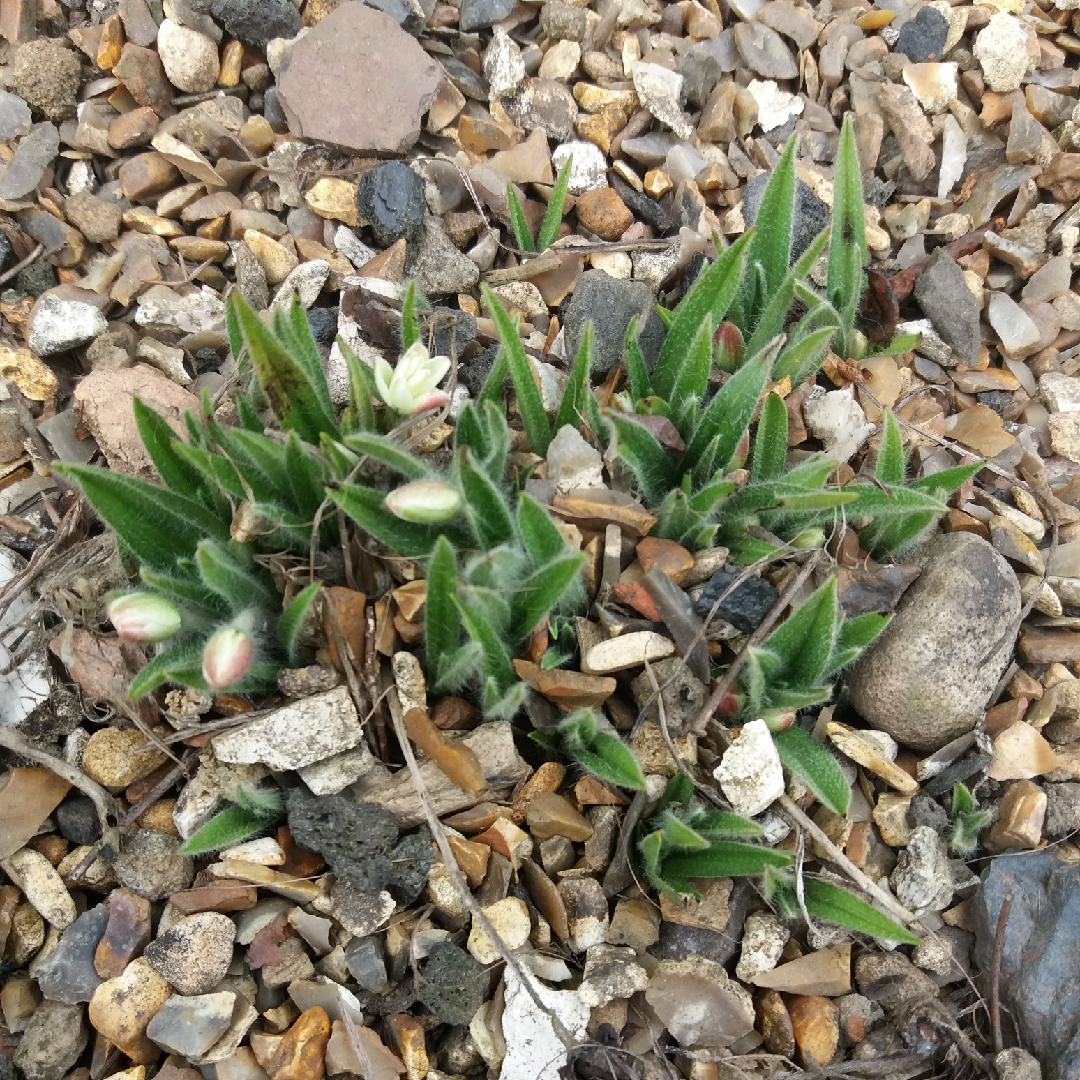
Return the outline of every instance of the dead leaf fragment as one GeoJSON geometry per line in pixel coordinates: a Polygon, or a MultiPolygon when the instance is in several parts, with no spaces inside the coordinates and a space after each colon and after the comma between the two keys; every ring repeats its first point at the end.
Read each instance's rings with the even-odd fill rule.
{"type": "Polygon", "coordinates": [[[404,718],[406,730],[411,740],[438,765],[451,781],[474,796],[486,789],[488,785],[476,755],[471,748],[446,736],[432,721],[426,711],[419,709],[409,709],[404,718]]]}

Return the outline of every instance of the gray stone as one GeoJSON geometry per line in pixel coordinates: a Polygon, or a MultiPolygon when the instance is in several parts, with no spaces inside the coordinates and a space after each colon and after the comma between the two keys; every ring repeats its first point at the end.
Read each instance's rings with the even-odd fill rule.
{"type": "Polygon", "coordinates": [[[773,585],[764,578],[750,576],[737,585],[729,594],[728,590],[738,581],[741,571],[735,566],[725,563],[710,579],[694,602],[694,610],[703,618],[708,618],[715,604],[721,601],[713,617],[727,622],[743,633],[750,634],[756,629],[777,599],[779,594],[773,585]]]}
{"type": "Polygon", "coordinates": [[[765,78],[774,79],[796,79],[799,74],[798,63],[784,40],[775,30],[758,22],[738,22],[733,28],[736,46],[745,63],[755,72],[765,78]]]}
{"type": "Polygon", "coordinates": [[[94,955],[98,944],[105,932],[109,916],[108,904],[100,904],[83,913],[64,931],[56,948],[51,955],[35,966],[35,976],[44,998],[71,1004],[89,1001],[93,993],[102,982],[94,967],[94,955]]]}
{"type": "Polygon", "coordinates": [[[274,38],[292,38],[301,30],[300,14],[291,0],[213,0],[209,4],[204,1],[200,6],[211,14],[225,29],[228,33],[245,43],[264,51],[269,41],[274,38]]]}
{"type": "Polygon", "coordinates": [[[31,111],[26,102],[20,96],[4,91],[0,91],[0,141],[10,142],[29,131],[31,127],[31,111]]]}
{"type": "Polygon", "coordinates": [[[1047,805],[1042,834],[1048,839],[1053,840],[1063,839],[1080,829],[1080,783],[1046,783],[1043,788],[1047,796],[1047,805]]]}
{"type": "Polygon", "coordinates": [[[254,254],[245,242],[239,241],[233,247],[235,262],[236,285],[241,295],[255,311],[265,310],[269,305],[269,291],[265,271],[254,254]]]}
{"type": "MultiPolygon", "coordinates": [[[[966,364],[975,364],[981,347],[980,320],[980,305],[965,282],[963,271],[943,246],[933,252],[926,267],[915,282],[914,295],[924,315],[929,318],[938,334],[966,364]]],[[[922,11],[933,10],[925,7],[922,11]]]]}
{"type": "Polygon", "coordinates": [[[540,129],[550,138],[561,142],[571,138],[578,113],[577,104],[570,89],[563,83],[551,79],[527,78],[515,94],[503,100],[505,111],[514,122],[528,131],[540,129]]]}
{"type": "Polygon", "coordinates": [[[380,936],[371,936],[353,939],[344,949],[345,962],[349,972],[363,990],[378,994],[385,994],[391,988],[388,979],[383,945],[380,936]]]}
{"type": "Polygon", "coordinates": [[[1043,1061],[1048,1080],[1076,1080],[1080,1075],[1080,868],[1056,860],[1052,851],[1003,856],[993,860],[971,905],[971,916],[976,935],[974,960],[984,974],[990,971],[999,912],[1006,892],[1014,896],[1003,941],[1000,984],[1002,1000],[1019,1026],[1019,1042],[1043,1061]]]}
{"type": "Polygon", "coordinates": [[[189,887],[194,877],[193,861],[190,857],[179,854],[180,841],[174,837],[155,830],[142,829],[125,838],[122,852],[114,865],[116,876],[120,884],[138,895],[150,900],[160,900],[189,887]]]}
{"type": "MultiPolygon", "coordinates": [[[[792,229],[790,262],[794,262],[801,256],[824,227],[830,224],[831,217],[829,207],[801,180],[796,182],[795,214],[792,229]]],[[[753,225],[771,173],[764,173],[748,181],[744,189],[743,214],[747,226],[753,225]]]]}
{"type": "MultiPolygon", "coordinates": [[[[669,657],[652,665],[652,673],[661,692],[660,696],[664,705],[665,720],[672,732],[678,734],[696,719],[708,696],[708,689],[692,672],[684,659],[680,657],[669,657]]],[[[630,684],[635,703],[647,719],[659,720],[656,695],[647,672],[636,677],[630,684]]]]}
{"type": "Polygon", "coordinates": [[[147,1036],[168,1052],[190,1058],[204,1054],[227,1029],[231,1021],[236,997],[231,991],[193,996],[173,995],[150,1020],[146,1032],[147,1036]]]}
{"type": "Polygon", "coordinates": [[[589,270],[581,275],[565,313],[564,326],[567,356],[577,356],[586,323],[592,321],[594,329],[593,377],[606,376],[622,361],[624,337],[631,318],[637,317],[640,343],[647,366],[651,369],[662,345],[665,330],[655,307],[655,295],[644,283],[612,278],[603,270],[589,270]]]}
{"type": "Polygon", "coordinates": [[[994,1057],[994,1066],[999,1080],[1042,1080],[1042,1070],[1038,1060],[1025,1050],[1020,1048],[1012,1048],[1001,1052],[994,1057]]]}
{"type": "Polygon", "coordinates": [[[357,193],[357,211],[362,222],[370,227],[375,238],[384,248],[404,237],[408,243],[416,243],[422,234],[425,214],[425,186],[423,178],[415,171],[396,159],[376,167],[363,174],[360,180],[357,193]]]}
{"type": "Polygon", "coordinates": [[[13,1056],[13,1063],[26,1080],[61,1080],[74,1066],[89,1041],[89,1033],[84,1005],[45,1000],[41,1003],[32,1015],[13,1056]]]}
{"type": "Polygon", "coordinates": [[[906,849],[901,850],[897,866],[889,879],[898,900],[918,915],[942,910],[947,906],[954,892],[954,883],[946,846],[934,829],[924,824],[913,829],[906,849]]]}
{"type": "Polygon", "coordinates": [[[507,17],[514,7],[514,0],[464,0],[460,7],[459,24],[460,31],[469,32],[489,27],[507,17]]]}
{"type": "Polygon", "coordinates": [[[351,799],[344,795],[312,797],[297,788],[290,791],[287,800],[289,828],[296,843],[304,849],[317,852],[324,857],[338,879],[367,894],[377,893],[388,886],[394,873],[389,854],[398,840],[399,829],[391,813],[364,802],[351,799]]]}
{"type": "Polygon", "coordinates": [[[108,326],[106,319],[99,309],[92,304],[45,293],[36,303],[31,316],[30,349],[39,356],[46,356],[64,352],[85,344],[106,330],[108,326]]]}
{"type": "Polygon", "coordinates": [[[145,960],[181,994],[194,995],[207,994],[224,976],[232,960],[236,926],[226,915],[213,911],[198,913],[184,918],[148,945],[144,952],[145,960]]]}
{"type": "Polygon", "coordinates": [[[417,289],[429,297],[469,292],[479,281],[479,268],[455,247],[447,236],[440,221],[436,218],[429,216],[425,219],[423,231],[417,244],[407,259],[405,270],[406,276],[415,280],[417,289]]]}
{"type": "Polygon", "coordinates": [[[585,10],[564,0],[548,0],[541,9],[541,26],[546,36],[552,40],[569,40],[581,43],[585,38],[588,24],[585,10]]]}
{"type": "Polygon", "coordinates": [[[64,838],[77,846],[94,844],[101,835],[100,820],[93,802],[80,792],[68,795],[55,812],[60,833],[64,838]]]}
{"type": "Polygon", "coordinates": [[[119,12],[123,25],[126,39],[141,47],[150,47],[155,43],[159,26],[151,14],[147,0],[119,0],[119,12]]]}
{"type": "Polygon", "coordinates": [[[59,152],[60,141],[57,126],[47,121],[35,125],[19,144],[13,158],[0,178],[0,198],[8,200],[19,200],[35,190],[45,170],[59,152]]]}
{"type": "Polygon", "coordinates": [[[446,1024],[468,1024],[487,997],[488,977],[485,967],[463,949],[451,942],[443,942],[436,945],[417,980],[418,999],[446,1024]]]}
{"type": "Polygon", "coordinates": [[[941,60],[949,29],[949,23],[941,13],[932,7],[926,5],[918,11],[914,18],[908,20],[901,28],[893,50],[904,55],[915,64],[941,60]]]}
{"type": "Polygon", "coordinates": [[[1009,564],[984,540],[966,532],[939,536],[919,553],[924,572],[902,597],[895,617],[852,668],[848,676],[852,706],[875,727],[918,751],[932,751],[974,727],[1011,655],[1019,625],[1020,589],[1009,564]]]}

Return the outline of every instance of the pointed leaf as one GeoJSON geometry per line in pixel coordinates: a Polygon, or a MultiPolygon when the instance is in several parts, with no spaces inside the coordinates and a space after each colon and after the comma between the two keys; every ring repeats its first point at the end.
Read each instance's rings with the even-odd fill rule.
{"type": "Polygon", "coordinates": [[[756,875],[762,873],[767,866],[789,866],[793,861],[793,856],[786,851],[732,841],[716,841],[707,851],[672,855],[663,860],[663,874],[685,879],[756,875]]]}
{"type": "Polygon", "coordinates": [[[511,226],[518,249],[524,252],[535,252],[536,250],[523,210],[512,183],[508,181],[506,189],[511,226]]]}
{"type": "Polygon", "coordinates": [[[461,488],[465,500],[468,519],[481,548],[486,550],[511,542],[514,538],[514,524],[509,509],[501,492],[485,471],[478,467],[470,450],[466,448],[458,452],[458,469],[461,488]]]}
{"type": "Polygon", "coordinates": [[[199,689],[206,689],[202,675],[202,655],[205,639],[200,636],[186,639],[165,649],[138,672],[128,689],[128,699],[136,700],[166,682],[172,682],[199,689]]]}
{"type": "Polygon", "coordinates": [[[116,533],[138,561],[155,568],[170,569],[178,557],[192,557],[200,540],[208,536],[225,541],[229,540],[228,524],[198,503],[144,481],[105,469],[77,465],[55,464],[53,470],[78,484],[93,508],[116,533]]]}
{"type": "Polygon", "coordinates": [[[398,442],[388,436],[362,431],[343,436],[342,440],[347,447],[358,454],[371,457],[409,480],[426,479],[432,475],[428,467],[418,456],[407,450],[398,442]]]}
{"type": "Polygon", "coordinates": [[[875,478],[881,483],[886,485],[903,483],[905,476],[905,459],[899,425],[891,410],[885,410],[882,418],[881,441],[875,469],[875,478]]]}
{"type": "Polygon", "coordinates": [[[236,317],[254,367],[276,417],[284,428],[295,431],[307,442],[317,445],[321,432],[337,434],[337,425],[332,411],[326,408],[318,388],[312,383],[302,359],[294,355],[262,322],[238,293],[234,292],[228,302],[236,309],[236,317]]]}
{"type": "Polygon", "coordinates": [[[804,881],[804,899],[807,910],[810,914],[826,921],[847,927],[861,933],[906,944],[918,944],[920,939],[900,925],[845,890],[826,882],[806,877],[804,881]]]}
{"type": "Polygon", "coordinates": [[[572,168],[573,157],[571,153],[560,170],[550,196],[538,238],[536,250],[543,252],[557,240],[562,221],[572,168]]]}
{"type": "Polygon", "coordinates": [[[587,423],[585,398],[587,394],[591,394],[590,375],[593,347],[593,324],[591,320],[586,323],[578,353],[573,366],[562,398],[553,429],[553,433],[558,433],[564,425],[570,425],[579,430],[587,423]]]}
{"type": "Polygon", "coordinates": [[[629,322],[624,340],[624,350],[631,397],[635,403],[651,395],[653,392],[638,338],[637,331],[638,318],[634,315],[629,322]]]}
{"type": "Polygon", "coordinates": [[[676,470],[667,452],[653,433],[630,416],[612,411],[605,415],[615,430],[620,455],[633,472],[644,500],[649,505],[657,505],[676,482],[676,470]]]}
{"type": "Polygon", "coordinates": [[[518,529],[530,558],[535,566],[542,566],[562,556],[568,549],[566,542],[552,519],[539,503],[526,493],[522,493],[518,500],[517,517],[518,529]]]}
{"type": "Polygon", "coordinates": [[[603,733],[597,733],[592,740],[591,751],[578,751],[575,756],[579,762],[600,779],[617,786],[638,790],[644,790],[646,786],[645,778],[640,765],[630,748],[619,738],[603,733]]]}
{"type": "Polygon", "coordinates": [[[502,351],[505,355],[518,399],[519,408],[532,452],[543,458],[546,454],[552,435],[539,390],[526,354],[517,331],[517,319],[512,322],[498,298],[488,287],[483,286],[482,294],[497,328],[502,351]]]}
{"type": "Polygon", "coordinates": [[[835,165],[833,203],[834,240],[830,247],[827,283],[827,292],[830,300],[839,311],[849,304],[852,294],[857,299],[862,290],[862,270],[868,263],[865,232],[861,171],[851,116],[846,115],[842,126],[835,165]]]}
{"type": "Polygon", "coordinates": [[[755,439],[751,475],[753,481],[769,480],[778,477],[782,474],[787,452],[788,419],[785,403],[778,394],[770,393],[765,399],[755,439]]]}
{"type": "Polygon", "coordinates": [[[689,293],[680,304],[671,323],[653,373],[652,382],[653,392],[665,400],[671,394],[683,360],[707,315],[712,314],[713,325],[718,325],[723,319],[738,287],[743,268],[747,246],[755,236],[754,230],[749,230],[722,253],[708,269],[698,277],[689,293]]]}
{"type": "Polygon", "coordinates": [[[284,609],[278,621],[278,635],[286,654],[290,666],[297,666],[301,660],[299,637],[306,616],[319,592],[320,582],[314,582],[298,593],[284,609]]]}
{"type": "Polygon", "coordinates": [[[709,847],[709,840],[701,835],[670,811],[665,811],[661,817],[664,842],[670,849],[689,851],[705,849],[709,847]]]}
{"type": "Polygon", "coordinates": [[[699,401],[703,398],[708,385],[708,379],[712,363],[712,336],[713,326],[711,314],[707,314],[694,337],[678,371],[669,401],[673,413],[680,413],[686,403],[699,401]]]}
{"type": "Polygon", "coordinates": [[[137,396],[132,399],[132,407],[140,437],[165,487],[192,500],[203,502],[206,497],[205,477],[187,461],[174,451],[172,445],[178,439],[175,431],[162,417],[143,403],[137,396]]]}
{"type": "Polygon", "coordinates": [[[850,797],[850,791],[838,763],[831,753],[807,732],[794,725],[773,735],[774,743],[783,764],[804,782],[818,800],[835,813],[842,816],[847,813],[850,797]]]}
{"type": "Polygon", "coordinates": [[[540,568],[517,585],[511,597],[511,627],[515,641],[523,641],[551,610],[555,608],[577,578],[587,557],[584,553],[568,553],[561,558],[540,568]]]}
{"type": "Polygon", "coordinates": [[[694,829],[711,840],[716,840],[738,836],[760,836],[763,832],[761,826],[749,819],[733,813],[721,811],[708,811],[694,820],[694,829]]]}
{"type": "Polygon", "coordinates": [[[425,604],[425,645],[428,674],[433,684],[437,682],[460,647],[461,624],[454,601],[457,595],[456,557],[452,546],[443,535],[437,541],[428,566],[427,589],[425,604]]]}
{"type": "Polygon", "coordinates": [[[770,175],[754,223],[756,231],[748,256],[749,266],[762,266],[764,273],[765,295],[771,295],[777,290],[789,269],[796,194],[795,153],[798,141],[797,137],[790,137],[779,160],[770,175]]]}
{"type": "Polygon", "coordinates": [[[491,685],[498,694],[504,694],[518,681],[512,665],[511,655],[504,643],[489,624],[463,603],[458,597],[454,596],[452,600],[469,636],[483,649],[480,661],[485,680],[485,703],[487,703],[487,685],[491,685]]]}
{"type": "Polygon", "coordinates": [[[770,346],[751,356],[717,393],[703,413],[683,457],[683,467],[692,468],[706,448],[714,439],[718,439],[713,462],[725,472],[747,430],[759,399],[771,372],[780,344],[778,338],[770,346]]]}
{"type": "Polygon", "coordinates": [[[280,606],[281,598],[264,577],[265,571],[252,565],[244,566],[234,559],[224,544],[205,539],[196,548],[196,562],[200,576],[204,584],[238,612],[251,605],[271,610],[280,606]]]}

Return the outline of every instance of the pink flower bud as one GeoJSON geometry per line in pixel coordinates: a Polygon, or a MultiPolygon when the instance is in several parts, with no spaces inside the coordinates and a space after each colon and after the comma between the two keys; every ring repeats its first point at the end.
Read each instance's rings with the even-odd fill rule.
{"type": "Polygon", "coordinates": [[[420,480],[406,483],[386,496],[385,505],[390,512],[406,521],[428,524],[436,524],[448,521],[459,513],[462,507],[462,498],[454,486],[442,480],[420,480]]]}
{"type": "Polygon", "coordinates": [[[181,629],[181,614],[175,605],[166,598],[150,593],[129,593],[116,598],[109,603],[107,613],[119,636],[125,640],[141,643],[158,642],[170,637],[181,629]]]}
{"type": "Polygon", "coordinates": [[[714,333],[714,355],[716,363],[722,370],[733,371],[737,369],[742,358],[744,343],[742,335],[738,327],[730,321],[723,321],[714,333]]]}
{"type": "Polygon", "coordinates": [[[215,632],[206,645],[203,652],[202,673],[208,687],[213,690],[221,690],[233,685],[245,676],[251,668],[254,657],[254,643],[246,633],[234,627],[227,626],[215,632]]]}
{"type": "Polygon", "coordinates": [[[417,398],[415,410],[417,414],[441,408],[449,403],[451,397],[444,391],[440,390],[436,390],[417,398]]]}

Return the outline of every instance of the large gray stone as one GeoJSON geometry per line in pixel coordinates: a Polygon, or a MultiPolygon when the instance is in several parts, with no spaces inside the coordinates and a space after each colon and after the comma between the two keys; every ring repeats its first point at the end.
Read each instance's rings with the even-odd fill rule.
{"type": "Polygon", "coordinates": [[[646,365],[651,369],[663,343],[664,327],[656,311],[655,296],[645,283],[613,278],[602,270],[590,270],[581,275],[565,313],[564,324],[567,356],[576,357],[588,320],[594,324],[594,343],[592,373],[594,377],[606,376],[622,361],[625,332],[632,318],[637,317],[639,338],[646,365]]]}
{"type": "Polygon", "coordinates": [[[71,1004],[89,1001],[102,981],[95,970],[94,955],[98,944],[105,932],[109,916],[107,904],[100,904],[85,912],[65,930],[54,952],[36,967],[35,974],[44,998],[71,1004]]]}
{"type": "Polygon", "coordinates": [[[41,1003],[32,1015],[13,1056],[14,1065],[27,1080],[59,1080],[70,1071],[90,1040],[84,1005],[45,1000],[41,1003]]]}
{"type": "Polygon", "coordinates": [[[1012,652],[1019,625],[1021,599],[1017,579],[1006,561],[985,541],[969,533],[954,533],[933,539],[919,554],[924,573],[906,592],[891,623],[861,657],[848,675],[852,706],[872,725],[918,751],[931,751],[975,727],[1012,652]]]}
{"type": "Polygon", "coordinates": [[[915,282],[914,295],[924,315],[930,319],[935,329],[941,337],[966,364],[976,363],[981,345],[980,324],[980,306],[965,282],[963,271],[943,246],[933,252],[925,269],[915,282]]]}
{"type": "Polygon", "coordinates": [[[975,961],[985,976],[990,970],[998,917],[1005,893],[1014,895],[1003,941],[1000,984],[1002,999],[1019,1026],[1021,1044],[1042,1060],[1047,1080],[1080,1080],[1080,869],[1058,861],[1052,852],[1002,856],[993,861],[972,903],[971,914],[976,934],[975,961]]]}

